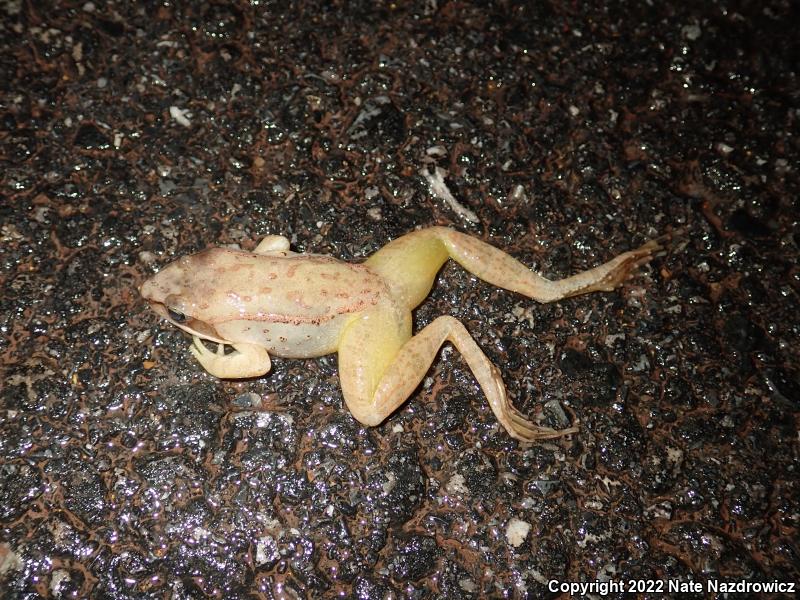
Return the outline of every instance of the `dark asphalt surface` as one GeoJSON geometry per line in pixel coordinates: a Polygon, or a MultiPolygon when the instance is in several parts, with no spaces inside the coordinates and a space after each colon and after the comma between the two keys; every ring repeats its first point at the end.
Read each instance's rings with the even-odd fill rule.
{"type": "MultiPolygon", "coordinates": [[[[800,582],[800,439],[798,164],[798,9],[791,2],[631,3],[427,2],[265,2],[2,2],[0,15],[0,594],[4,598],[543,598],[556,596],[548,582],[651,582],[649,597],[671,582],[800,582]],[[312,360],[274,360],[271,374],[242,382],[218,381],[206,374],[188,352],[189,337],[157,319],[136,293],[141,281],[179,256],[214,245],[252,247],[264,234],[286,234],[296,249],[358,261],[415,226],[447,225],[489,241],[553,279],[578,272],[672,230],[683,234],[619,290],[541,305],[480,282],[451,262],[414,318],[417,329],[446,313],[462,321],[503,374],[511,397],[522,412],[555,427],[579,421],[580,431],[566,440],[520,445],[499,428],[469,371],[453,349],[442,350],[419,391],[383,425],[368,430],[352,419],[341,400],[335,356],[312,360]],[[437,172],[453,199],[448,203],[428,185],[437,172]]],[[[722,597],[706,589],[673,597],[722,597]]]]}

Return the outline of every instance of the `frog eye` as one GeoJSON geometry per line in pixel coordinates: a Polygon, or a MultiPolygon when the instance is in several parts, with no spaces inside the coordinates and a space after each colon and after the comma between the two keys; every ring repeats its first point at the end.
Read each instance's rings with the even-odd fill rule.
{"type": "Polygon", "coordinates": [[[173,308],[167,307],[167,312],[170,319],[177,323],[182,323],[187,320],[187,316],[183,313],[173,308]]]}

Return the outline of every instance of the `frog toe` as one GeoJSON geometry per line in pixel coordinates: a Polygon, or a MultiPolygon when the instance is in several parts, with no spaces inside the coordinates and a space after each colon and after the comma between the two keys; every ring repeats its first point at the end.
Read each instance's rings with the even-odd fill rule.
{"type": "Polygon", "coordinates": [[[234,351],[229,354],[224,354],[224,344],[219,344],[216,353],[209,350],[198,337],[194,336],[193,344],[190,348],[191,352],[207,372],[216,377],[224,379],[237,379],[261,376],[271,369],[271,360],[266,350],[262,347],[250,344],[232,344],[234,351]]]}

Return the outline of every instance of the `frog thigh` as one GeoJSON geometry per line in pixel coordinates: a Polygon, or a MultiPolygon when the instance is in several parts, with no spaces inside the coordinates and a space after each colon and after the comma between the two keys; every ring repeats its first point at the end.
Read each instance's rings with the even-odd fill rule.
{"type": "Polygon", "coordinates": [[[193,336],[193,343],[190,350],[204,368],[213,376],[225,379],[237,379],[261,376],[271,369],[271,360],[265,348],[251,344],[231,344],[235,351],[230,354],[224,354],[224,345],[219,343],[217,353],[210,351],[197,336],[193,336]]]}
{"type": "Polygon", "coordinates": [[[253,252],[257,254],[270,254],[278,252],[287,252],[290,247],[290,243],[287,237],[276,235],[270,235],[263,238],[256,247],[253,252]]]}
{"type": "Polygon", "coordinates": [[[345,326],[340,337],[338,348],[338,358],[340,382],[345,402],[349,410],[358,421],[366,425],[373,426],[381,422],[402,403],[415,387],[415,383],[404,398],[397,398],[394,407],[385,406],[377,412],[372,401],[374,393],[385,373],[391,369],[399,351],[411,336],[411,313],[399,314],[390,308],[379,306],[366,311],[345,326]]]}
{"type": "Polygon", "coordinates": [[[497,368],[492,364],[458,320],[448,316],[439,317],[413,337],[402,338],[395,333],[393,324],[378,314],[373,319],[367,312],[364,317],[356,320],[343,332],[339,348],[339,370],[345,402],[356,419],[367,426],[378,425],[408,399],[424,377],[442,345],[448,340],[459,350],[487,398],[495,416],[512,437],[525,441],[554,438],[575,432],[576,428],[557,430],[539,426],[523,417],[507,399],[504,383],[497,368]]]}

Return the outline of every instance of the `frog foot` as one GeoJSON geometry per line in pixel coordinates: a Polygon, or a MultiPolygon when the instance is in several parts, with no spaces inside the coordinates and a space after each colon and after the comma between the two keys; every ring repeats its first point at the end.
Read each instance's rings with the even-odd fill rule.
{"type": "Polygon", "coordinates": [[[193,343],[190,347],[191,352],[207,372],[216,377],[224,379],[235,379],[255,377],[265,374],[271,369],[271,361],[269,355],[263,347],[251,344],[237,343],[228,344],[235,350],[231,353],[225,355],[225,344],[219,343],[216,352],[209,350],[198,336],[193,336],[193,343]]]}
{"type": "Polygon", "coordinates": [[[655,254],[664,247],[657,240],[651,240],[640,247],[634,250],[623,253],[614,259],[609,263],[611,267],[608,272],[592,289],[586,291],[612,291],[618,287],[641,267],[651,261],[655,254]]]}
{"type": "Polygon", "coordinates": [[[559,430],[539,425],[528,419],[514,407],[508,399],[499,371],[495,366],[491,365],[492,375],[496,382],[496,388],[494,393],[487,396],[493,399],[497,398],[496,402],[490,401],[490,405],[501,423],[512,437],[525,442],[533,442],[541,440],[554,439],[569,435],[578,432],[579,428],[575,426],[559,430]]]}

